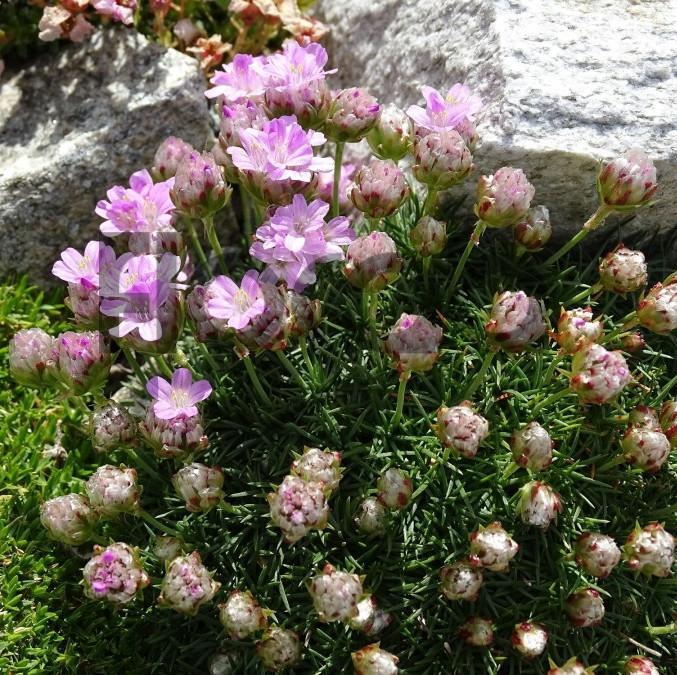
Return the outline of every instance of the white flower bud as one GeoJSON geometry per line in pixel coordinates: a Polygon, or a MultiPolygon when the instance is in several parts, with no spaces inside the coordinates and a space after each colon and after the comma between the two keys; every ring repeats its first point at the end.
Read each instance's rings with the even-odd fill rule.
{"type": "Polygon", "coordinates": [[[202,563],[199,552],[195,551],[189,555],[176,558],[170,562],[161,586],[161,593],[158,599],[159,604],[168,606],[183,614],[194,616],[201,605],[210,601],[220,588],[221,584],[213,580],[209,572],[202,563]]]}
{"type": "Polygon", "coordinates": [[[234,591],[229,596],[226,603],[219,605],[219,617],[222,624],[232,639],[237,640],[242,640],[259,631],[266,629],[268,622],[266,614],[250,591],[234,591]]]}
{"type": "Polygon", "coordinates": [[[542,471],[549,467],[552,461],[552,452],[554,444],[548,432],[538,423],[534,421],[528,424],[523,428],[514,432],[511,439],[511,445],[514,461],[519,465],[533,471],[542,471]]]}
{"type": "Polygon", "coordinates": [[[125,512],[133,512],[139,510],[139,500],[141,491],[137,483],[137,473],[135,469],[123,466],[117,467],[110,465],[103,465],[86,481],[85,488],[92,508],[101,515],[107,517],[112,517],[125,512]]]}
{"type": "Polygon", "coordinates": [[[598,591],[592,588],[586,588],[569,596],[565,604],[565,611],[571,624],[576,627],[582,628],[595,626],[602,622],[605,612],[604,603],[598,591]]]}
{"type": "Polygon", "coordinates": [[[380,502],[390,509],[404,509],[409,503],[413,490],[413,485],[411,479],[403,472],[400,469],[392,468],[385,471],[379,478],[376,485],[378,492],[378,498],[380,502]]]}
{"type": "Polygon", "coordinates": [[[315,610],[321,622],[346,621],[358,615],[357,604],[364,592],[361,581],[358,575],[336,570],[332,565],[326,564],[321,574],[313,578],[309,586],[309,592],[312,598],[315,610]]]}
{"type": "Polygon", "coordinates": [[[609,536],[599,533],[588,532],[581,535],[576,542],[575,554],[577,563],[589,574],[601,579],[607,577],[620,561],[621,552],[615,541],[609,536]]]}
{"type": "Polygon", "coordinates": [[[631,569],[644,574],[660,577],[666,577],[670,575],[674,559],[675,541],[673,536],[665,530],[662,524],[654,522],[642,528],[638,526],[629,534],[626,544],[622,547],[623,557],[631,569]]]}
{"type": "Polygon", "coordinates": [[[489,433],[489,425],[486,419],[473,411],[472,406],[468,400],[450,408],[442,406],[438,409],[436,431],[438,437],[445,447],[451,448],[466,458],[473,458],[477,453],[480,445],[489,433]]]}
{"type": "Polygon", "coordinates": [[[450,600],[466,600],[472,602],[476,600],[483,583],[483,573],[481,567],[472,564],[467,560],[462,560],[456,562],[451,565],[442,567],[440,571],[440,590],[445,597],[450,600]]]}
{"type": "Polygon", "coordinates": [[[510,560],[517,554],[519,546],[502,527],[500,522],[494,522],[486,527],[482,527],[470,534],[470,554],[469,558],[472,564],[478,565],[492,571],[503,572],[508,570],[510,560]]]}
{"type": "Polygon", "coordinates": [[[374,643],[362,648],[358,651],[351,654],[355,675],[396,675],[399,671],[397,665],[399,661],[398,657],[384,650],[380,649],[378,643],[374,643]]]}
{"type": "Polygon", "coordinates": [[[548,639],[548,633],[542,625],[529,622],[523,622],[516,625],[511,638],[513,647],[523,656],[528,659],[533,659],[542,654],[546,647],[548,639]]]}

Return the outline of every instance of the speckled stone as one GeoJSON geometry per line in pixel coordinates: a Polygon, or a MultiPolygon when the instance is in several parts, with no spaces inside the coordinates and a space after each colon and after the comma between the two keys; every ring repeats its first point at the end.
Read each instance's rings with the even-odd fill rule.
{"type": "Polygon", "coordinates": [[[383,102],[393,101],[403,107],[422,102],[419,88],[423,83],[444,90],[457,81],[466,81],[488,105],[480,124],[481,143],[475,157],[478,171],[488,174],[505,163],[522,167],[536,187],[536,202],[550,207],[555,244],[570,236],[596,207],[595,176],[598,159],[618,154],[634,146],[643,148],[656,162],[661,187],[654,207],[643,209],[621,230],[621,216],[612,216],[600,232],[588,240],[595,246],[605,239],[610,249],[622,237],[638,246],[654,246],[677,258],[677,119],[673,113],[677,94],[677,31],[675,0],[595,0],[319,0],[319,17],[333,27],[328,47],[334,64],[340,68],[333,85],[364,85],[383,102]]]}
{"type": "Polygon", "coordinates": [[[100,219],[93,212],[96,203],[113,184],[125,184],[131,172],[150,166],[156,148],[167,135],[178,135],[201,149],[212,145],[204,79],[195,59],[152,43],[134,30],[113,27],[96,33],[88,43],[64,46],[57,54],[44,54],[20,72],[6,72],[0,85],[0,275],[28,272],[34,280],[49,279],[51,265],[65,245],[79,246],[97,235],[100,219]]]}

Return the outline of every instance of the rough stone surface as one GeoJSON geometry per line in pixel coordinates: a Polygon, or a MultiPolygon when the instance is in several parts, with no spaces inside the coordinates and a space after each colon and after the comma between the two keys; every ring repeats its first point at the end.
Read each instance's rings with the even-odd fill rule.
{"type": "Polygon", "coordinates": [[[196,60],[147,41],[143,36],[128,28],[101,30],[88,42],[64,47],[58,54],[44,54],[19,73],[6,72],[0,85],[0,275],[29,272],[33,279],[49,279],[51,264],[66,245],[78,246],[97,235],[100,218],[93,213],[96,202],[105,196],[108,186],[126,183],[130,173],[150,165],[157,146],[168,134],[178,135],[202,150],[211,134],[203,79],[196,60]]]}
{"type": "Polygon", "coordinates": [[[536,201],[550,207],[557,242],[577,230],[596,205],[595,174],[599,158],[616,155],[632,147],[642,147],[657,164],[661,186],[655,206],[639,211],[636,218],[619,231],[620,216],[612,216],[600,234],[603,239],[616,241],[621,237],[647,246],[650,242],[677,257],[677,118],[674,113],[677,96],[677,0],[595,0],[319,0],[319,16],[333,27],[328,46],[342,85],[364,84],[383,102],[392,101],[404,107],[423,100],[418,90],[423,83],[444,90],[459,80],[471,85],[488,105],[480,125],[482,141],[476,153],[477,169],[485,174],[507,163],[523,167],[537,189],[536,201]]]}

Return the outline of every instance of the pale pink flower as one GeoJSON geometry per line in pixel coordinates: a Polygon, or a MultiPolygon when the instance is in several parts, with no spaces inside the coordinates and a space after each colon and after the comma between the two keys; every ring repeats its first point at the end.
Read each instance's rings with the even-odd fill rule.
{"type": "Polygon", "coordinates": [[[250,270],[243,276],[240,288],[231,278],[224,276],[218,276],[210,283],[210,291],[211,297],[207,303],[207,312],[212,318],[227,320],[227,325],[236,330],[241,330],[250,324],[252,320],[263,312],[265,308],[265,302],[259,282],[259,274],[254,270],[250,270]]]}
{"type": "Polygon", "coordinates": [[[146,386],[148,393],[154,398],[153,409],[156,417],[165,420],[173,419],[180,416],[189,417],[199,414],[196,403],[206,399],[212,393],[212,388],[207,380],[200,380],[193,382],[190,370],[183,368],[179,368],[172,375],[171,383],[161,377],[157,376],[150,379],[146,386]]]}
{"type": "Polygon", "coordinates": [[[109,17],[115,21],[118,21],[126,25],[132,24],[134,15],[134,11],[136,8],[136,0],[91,0],[92,5],[98,14],[109,17]]]}
{"type": "Polygon", "coordinates": [[[245,54],[237,54],[229,64],[223,66],[221,71],[217,71],[210,80],[214,86],[206,91],[205,95],[210,99],[222,96],[228,105],[236,103],[261,99],[266,87],[266,73],[265,68],[267,61],[266,57],[259,56],[255,57],[245,54]]]}
{"type": "Polygon", "coordinates": [[[93,289],[99,289],[99,272],[102,267],[113,264],[116,258],[113,248],[105,245],[99,241],[91,241],[86,245],[83,255],[73,248],[66,248],[61,254],[61,259],[53,265],[52,274],[58,278],[69,283],[80,284],[86,288],[93,289]]]}
{"type": "Polygon", "coordinates": [[[416,105],[409,106],[407,113],[415,123],[418,129],[432,132],[454,130],[464,122],[473,120],[475,115],[483,107],[480,98],[472,94],[470,88],[464,84],[458,83],[452,86],[445,97],[437,90],[428,86],[423,86],[421,90],[426,102],[426,109],[416,105]]]}

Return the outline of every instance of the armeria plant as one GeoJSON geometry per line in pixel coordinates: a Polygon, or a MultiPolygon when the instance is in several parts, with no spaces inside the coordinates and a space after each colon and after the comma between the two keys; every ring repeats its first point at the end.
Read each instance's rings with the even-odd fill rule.
{"type": "MultiPolygon", "coordinates": [[[[675,408],[659,346],[645,366],[640,357],[620,350],[638,325],[662,346],[677,327],[677,278],[673,275],[638,298],[634,309],[620,321],[591,308],[606,291],[605,308],[645,287],[644,256],[618,248],[602,260],[600,282],[583,289],[574,268],[552,267],[562,254],[613,212],[640,208],[656,190],[656,173],[649,159],[637,150],[603,165],[597,180],[601,206],[576,237],[546,262],[535,255],[527,269],[515,261],[544,247],[551,232],[547,208],[533,205],[535,189],[521,169],[505,166],[477,180],[475,230],[459,252],[437,205],[439,193],[470,176],[481,101],[462,83],[443,94],[425,86],[426,107],[384,107],[360,88],[331,91],[325,49],[289,41],[278,54],[239,57],[214,75],[206,97],[216,100],[222,128],[214,150],[202,153],[172,137],[158,149],[153,168],[132,174],[128,186],[113,186],[96,207],[106,240],[63,252],[52,273],[68,284],[68,302],[78,329],[53,338],[38,328],[17,332],[10,347],[10,372],[25,386],[52,387],[91,406],[92,442],[103,464],[77,493],[52,497],[42,505],[41,521],[53,538],[72,548],[96,545],[84,569],[85,594],[120,606],[148,602],[150,584],[159,604],[187,616],[217,614],[211,600],[221,599],[220,619],[230,637],[215,658],[214,672],[234,662],[276,670],[305,663],[310,672],[337,672],[352,662],[357,673],[497,672],[503,662],[515,672],[525,658],[557,672],[588,672],[578,658],[597,660],[589,635],[603,642],[619,621],[627,632],[620,608],[631,596],[636,612],[665,618],[664,604],[649,607],[673,567],[675,512],[660,493],[674,480],[675,408]],[[247,243],[242,259],[230,263],[218,237],[234,186],[247,243]],[[116,359],[132,368],[133,407],[105,399],[106,379],[116,359]],[[360,167],[342,163],[346,146],[366,138],[377,157],[360,167]],[[156,545],[132,539],[119,523],[142,518],[156,545]],[[616,490],[647,494],[653,507],[624,498],[618,512],[607,508],[616,490]],[[516,233],[512,260],[503,241],[484,237],[486,229],[511,229],[516,233]],[[155,576],[159,559],[167,566],[162,581],[155,576]],[[413,182],[400,163],[411,161],[413,182]]],[[[635,637],[625,651],[601,645],[613,668],[638,647],[660,657],[668,646],[646,647],[635,637]]]]}

